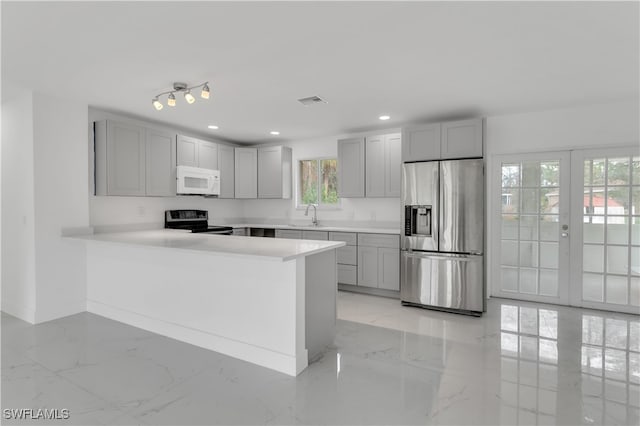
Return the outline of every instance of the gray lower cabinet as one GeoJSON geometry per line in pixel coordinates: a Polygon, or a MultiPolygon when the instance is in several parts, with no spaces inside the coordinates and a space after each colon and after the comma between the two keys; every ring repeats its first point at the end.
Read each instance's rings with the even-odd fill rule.
{"type": "Polygon", "coordinates": [[[356,197],[365,197],[365,138],[354,138],[352,139],[338,140],[338,156],[337,160],[338,170],[338,187],[339,197],[343,198],[356,197]]]}
{"type": "Polygon", "coordinates": [[[308,240],[327,240],[329,239],[327,231],[317,231],[303,230],[302,233],[302,238],[308,240]]]}
{"type": "Polygon", "coordinates": [[[253,199],[257,198],[257,148],[235,148],[235,154],[234,158],[235,166],[235,198],[242,199],[253,199]]]}
{"type": "Polygon", "coordinates": [[[280,146],[258,147],[258,198],[267,198],[290,199],[292,195],[292,152],[291,148],[280,146]]]}
{"type": "Polygon", "coordinates": [[[246,236],[248,235],[247,228],[243,227],[239,228],[233,228],[232,233],[232,235],[237,236],[246,236]]]}
{"type": "Polygon", "coordinates": [[[390,290],[399,291],[400,271],[400,262],[399,239],[399,235],[358,233],[358,285],[368,287],[390,290]]]}
{"type": "Polygon", "coordinates": [[[276,238],[297,239],[303,239],[302,231],[300,230],[279,229],[275,229],[275,236],[276,238]]]}
{"type": "Polygon", "coordinates": [[[219,198],[229,198],[231,199],[235,197],[235,149],[231,146],[220,144],[218,146],[218,168],[220,172],[220,191],[219,198]]]}
{"type": "Polygon", "coordinates": [[[378,248],[378,288],[399,291],[400,263],[400,254],[399,249],[391,248],[378,248]]]}
{"type": "Polygon", "coordinates": [[[175,135],[170,133],[151,129],[148,129],[146,133],[146,155],[145,164],[146,174],[145,183],[147,196],[176,196],[176,146],[175,135]]]}
{"type": "Polygon", "coordinates": [[[377,288],[378,286],[378,249],[375,247],[370,247],[358,246],[358,278],[357,282],[359,286],[363,286],[377,288]]]}
{"type": "Polygon", "coordinates": [[[177,165],[181,165],[204,168],[214,170],[218,170],[218,144],[182,135],[177,135],[177,165]]]}
{"type": "Polygon", "coordinates": [[[341,232],[328,232],[328,239],[332,241],[344,241],[348,245],[338,248],[336,251],[337,262],[338,282],[339,284],[357,285],[357,267],[358,263],[357,250],[357,233],[341,232]]]}

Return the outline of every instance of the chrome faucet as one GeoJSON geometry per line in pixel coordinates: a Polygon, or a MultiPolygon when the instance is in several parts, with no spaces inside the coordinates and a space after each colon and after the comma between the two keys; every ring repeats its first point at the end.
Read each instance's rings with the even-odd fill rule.
{"type": "Polygon", "coordinates": [[[314,213],[312,219],[312,224],[313,226],[317,226],[318,225],[317,212],[317,204],[316,204],[311,203],[307,205],[305,212],[305,216],[308,216],[310,206],[314,208],[314,213]]]}

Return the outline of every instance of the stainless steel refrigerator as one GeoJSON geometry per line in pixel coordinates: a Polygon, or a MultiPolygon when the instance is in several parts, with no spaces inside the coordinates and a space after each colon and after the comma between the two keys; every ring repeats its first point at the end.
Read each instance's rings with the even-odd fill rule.
{"type": "Polygon", "coordinates": [[[402,179],[403,224],[401,262],[401,298],[402,304],[480,316],[484,310],[484,168],[482,159],[455,160],[404,163],[402,179]]]}

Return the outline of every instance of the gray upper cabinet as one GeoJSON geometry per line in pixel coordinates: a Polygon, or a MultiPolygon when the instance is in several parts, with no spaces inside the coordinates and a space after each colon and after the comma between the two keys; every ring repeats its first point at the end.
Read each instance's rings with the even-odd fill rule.
{"type": "Polygon", "coordinates": [[[219,198],[235,198],[235,163],[234,156],[235,149],[231,146],[220,144],[218,146],[218,168],[220,172],[220,193],[219,198]]]}
{"type": "Polygon", "coordinates": [[[483,119],[471,119],[458,121],[431,124],[403,129],[402,134],[402,162],[462,158],[477,158],[483,156],[483,119]]]}
{"type": "Polygon", "coordinates": [[[406,128],[402,130],[402,161],[405,162],[430,160],[439,159],[441,152],[440,144],[441,134],[441,127],[440,123],[436,123],[422,126],[406,128]]]}
{"type": "Polygon", "coordinates": [[[366,138],[366,197],[400,197],[401,150],[401,138],[400,134],[391,134],[371,136],[366,138]]]}
{"type": "Polygon", "coordinates": [[[374,136],[366,137],[366,160],[365,164],[366,172],[366,188],[365,193],[366,197],[385,197],[385,138],[383,134],[374,136]]]}
{"type": "Polygon", "coordinates": [[[453,122],[442,123],[441,146],[441,158],[446,159],[464,158],[483,157],[483,123],[482,119],[473,119],[453,122]]]}
{"type": "Polygon", "coordinates": [[[400,197],[401,193],[401,173],[402,163],[401,154],[402,146],[400,134],[391,134],[385,136],[385,157],[386,161],[385,166],[385,197],[400,197]]]}
{"type": "Polygon", "coordinates": [[[94,123],[96,195],[144,196],[146,191],[146,180],[145,165],[146,147],[145,129],[139,126],[107,120],[94,123]]]}
{"type": "Polygon", "coordinates": [[[292,152],[291,148],[280,146],[271,146],[269,147],[261,147],[257,149],[258,161],[258,198],[269,198],[290,199],[292,194],[292,152]]]}
{"type": "Polygon", "coordinates": [[[257,148],[235,148],[235,154],[234,158],[235,164],[235,198],[242,199],[248,199],[257,198],[257,148]]]}
{"type": "Polygon", "coordinates": [[[146,172],[146,196],[176,196],[176,146],[175,135],[170,133],[151,129],[146,130],[146,160],[145,164],[146,172]]]}
{"type": "Polygon", "coordinates": [[[339,197],[346,198],[365,197],[365,138],[354,138],[352,139],[338,140],[338,187],[339,197]]]}
{"type": "Polygon", "coordinates": [[[177,165],[182,165],[187,166],[198,167],[215,170],[218,170],[218,144],[182,135],[177,135],[177,165]]]}

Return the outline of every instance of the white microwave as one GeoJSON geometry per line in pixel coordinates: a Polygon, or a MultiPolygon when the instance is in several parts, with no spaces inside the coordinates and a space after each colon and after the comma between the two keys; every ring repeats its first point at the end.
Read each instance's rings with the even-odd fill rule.
{"type": "Polygon", "coordinates": [[[177,166],[177,195],[208,195],[212,196],[220,194],[220,171],[188,166],[177,166]]]}

